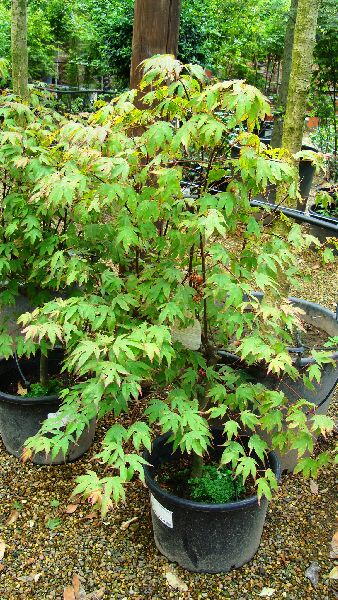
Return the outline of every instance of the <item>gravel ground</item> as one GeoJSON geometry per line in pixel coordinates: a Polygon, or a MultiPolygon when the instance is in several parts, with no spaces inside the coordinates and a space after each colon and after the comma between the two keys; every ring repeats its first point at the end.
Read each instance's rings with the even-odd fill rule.
{"type": "MultiPolygon", "coordinates": [[[[62,600],[65,587],[71,585],[74,574],[78,575],[85,592],[78,597],[84,600],[88,598],[151,600],[175,599],[208,600],[226,599],[245,600],[260,597],[263,588],[272,588],[272,600],[293,600],[300,599],[327,600],[338,597],[328,576],[335,563],[330,558],[330,542],[334,533],[335,471],[332,467],[324,471],[318,479],[318,494],[311,491],[309,482],[293,475],[284,476],[279,489],[270,505],[260,547],[252,562],[240,569],[224,575],[191,574],[170,563],[158,553],[153,542],[147,490],[137,481],[130,484],[127,505],[117,507],[103,522],[83,503],[76,506],[73,514],[68,514],[74,507],[69,497],[74,485],[74,477],[93,467],[91,459],[100,446],[99,441],[111,422],[107,419],[99,425],[94,446],[79,462],[58,467],[23,465],[0,446],[0,537],[6,545],[4,557],[0,564],[0,600],[62,600]],[[318,585],[315,589],[305,575],[305,571],[313,561],[320,566],[318,585]],[[166,577],[168,571],[175,573],[189,590],[182,592],[169,586],[166,577]],[[121,525],[130,519],[136,519],[126,528],[121,530],[121,525]]],[[[303,267],[312,277],[295,295],[315,300],[333,309],[338,287],[336,267],[328,265],[323,268],[318,266],[312,256],[304,258],[303,267]]],[[[320,442],[321,447],[332,447],[334,435],[320,442]]],[[[75,598],[69,589],[64,598],[71,600],[75,598]]]]}

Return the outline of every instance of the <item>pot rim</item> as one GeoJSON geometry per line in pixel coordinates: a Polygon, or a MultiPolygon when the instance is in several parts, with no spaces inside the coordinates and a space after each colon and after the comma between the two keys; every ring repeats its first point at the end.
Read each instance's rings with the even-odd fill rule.
{"type": "MultiPolygon", "coordinates": [[[[259,503],[257,495],[252,496],[237,501],[226,503],[217,503],[219,504],[198,502],[180,497],[167,491],[156,482],[151,473],[152,465],[143,465],[146,485],[153,492],[162,499],[189,509],[207,512],[218,512],[222,511],[226,512],[244,509],[259,503]]],[[[278,456],[274,451],[270,451],[267,456],[270,466],[279,482],[281,475],[281,465],[278,456]]],[[[154,442],[158,445],[168,440],[170,434],[168,433],[156,438],[154,442]]],[[[151,453],[146,452],[145,457],[148,461],[155,449],[153,445],[151,453]]],[[[221,428],[212,428],[215,429],[223,429],[221,428]]]]}
{"type": "MultiPolygon", "coordinates": [[[[324,307],[319,304],[299,298],[291,296],[288,297],[291,303],[295,304],[305,309],[305,313],[307,307],[314,309],[321,313],[324,316],[338,323],[338,313],[337,315],[332,311],[324,307]]],[[[301,368],[306,367],[312,364],[316,364],[316,359],[312,357],[303,357],[297,359],[297,366],[301,368]]],[[[225,353],[234,358],[239,358],[236,354],[231,352],[227,352],[226,349],[222,349],[219,351],[220,355],[225,353]]],[[[338,350],[330,354],[330,358],[338,362],[338,350]]],[[[263,292],[253,292],[252,295],[259,299],[264,297],[263,292]]],[[[317,326],[320,330],[320,324],[316,324],[316,328],[317,326]]]]}
{"type": "Polygon", "coordinates": [[[60,401],[59,397],[57,394],[45,396],[32,396],[22,397],[18,395],[13,395],[5,393],[0,391],[0,403],[2,402],[10,404],[14,404],[22,406],[33,405],[41,405],[50,403],[60,401]]]}
{"type": "Polygon", "coordinates": [[[309,209],[309,214],[314,216],[316,219],[320,219],[329,223],[336,224],[338,224],[338,218],[333,216],[323,215],[317,211],[315,209],[316,205],[314,204],[312,204],[309,209]]]}
{"type": "MultiPolygon", "coordinates": [[[[38,405],[42,405],[51,403],[60,402],[59,394],[54,394],[43,396],[31,396],[23,397],[19,395],[9,394],[0,390],[0,402],[10,404],[21,406],[38,405]]],[[[14,358],[12,357],[6,359],[1,359],[0,362],[5,361],[7,362],[12,361],[14,362],[14,358]]],[[[28,361],[34,359],[26,357],[28,361]]],[[[12,368],[8,364],[8,369],[12,368]]]]}

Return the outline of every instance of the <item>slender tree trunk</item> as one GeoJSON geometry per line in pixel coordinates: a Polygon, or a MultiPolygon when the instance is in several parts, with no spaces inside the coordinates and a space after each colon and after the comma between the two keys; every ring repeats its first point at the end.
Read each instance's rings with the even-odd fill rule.
{"type": "Polygon", "coordinates": [[[265,93],[267,93],[268,76],[269,72],[270,64],[270,56],[269,54],[267,61],[266,69],[265,82],[265,93]]]}
{"type": "Polygon", "coordinates": [[[41,352],[40,359],[40,381],[41,385],[46,386],[48,382],[48,357],[41,352]]]}
{"type": "Polygon", "coordinates": [[[181,0],[135,0],[132,52],[130,83],[130,88],[136,89],[142,77],[142,71],[139,66],[143,60],[157,54],[170,54],[177,55],[179,25],[180,9],[181,0]]]}
{"type": "Polygon", "coordinates": [[[280,147],[282,140],[283,121],[286,105],[292,60],[292,53],[294,37],[294,32],[297,12],[298,0],[291,0],[291,3],[288,20],[286,28],[283,57],[282,62],[282,76],[278,94],[277,103],[278,114],[275,118],[271,144],[274,147],[280,147]]]}
{"type": "Polygon", "coordinates": [[[318,13],[320,0],[298,0],[297,16],[294,33],[294,40],[292,56],[292,63],[288,91],[286,109],[283,127],[282,146],[288,149],[291,153],[295,153],[301,150],[307,101],[311,78],[318,13]]]}
{"type": "Polygon", "coordinates": [[[12,72],[13,92],[22,99],[27,99],[28,95],[28,59],[27,36],[27,0],[12,0],[11,31],[12,72]]]}
{"type": "Polygon", "coordinates": [[[276,90],[277,94],[279,90],[280,73],[280,69],[281,65],[280,59],[278,59],[277,70],[276,88],[276,90]]]}
{"type": "Polygon", "coordinates": [[[337,105],[336,81],[333,84],[332,100],[333,106],[333,117],[334,137],[334,155],[336,159],[337,157],[337,146],[338,142],[337,135],[337,118],[336,114],[337,108],[336,103],[337,105]]]}

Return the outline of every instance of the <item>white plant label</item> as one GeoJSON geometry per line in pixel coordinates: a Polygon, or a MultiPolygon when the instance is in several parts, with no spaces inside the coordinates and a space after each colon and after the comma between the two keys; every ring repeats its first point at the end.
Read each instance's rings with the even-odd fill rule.
{"type": "Polygon", "coordinates": [[[172,517],[173,513],[164,507],[151,495],[151,503],[152,509],[154,513],[161,522],[165,525],[170,528],[173,528],[173,519],[172,517]]]}
{"type": "MultiPolygon", "coordinates": [[[[63,428],[64,427],[72,420],[68,417],[63,417],[60,422],[60,424],[63,428]]],[[[47,418],[48,419],[59,418],[60,416],[58,412],[54,413],[48,413],[47,418]]]]}

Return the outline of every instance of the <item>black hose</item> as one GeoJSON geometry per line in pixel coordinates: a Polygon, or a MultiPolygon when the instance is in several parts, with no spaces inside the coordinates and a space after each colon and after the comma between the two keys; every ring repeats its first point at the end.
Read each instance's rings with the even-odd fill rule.
{"type": "Polygon", "coordinates": [[[271,203],[263,201],[256,199],[250,201],[251,206],[260,207],[264,209],[269,209],[280,212],[296,220],[323,228],[329,231],[332,237],[338,237],[338,221],[332,219],[332,222],[325,218],[321,219],[317,218],[298,210],[271,204],[271,203]]]}
{"type": "Polygon", "coordinates": [[[18,370],[24,383],[27,387],[31,384],[30,383],[25,377],[22,371],[19,363],[18,358],[16,353],[14,353],[14,356],[18,370]]]}

